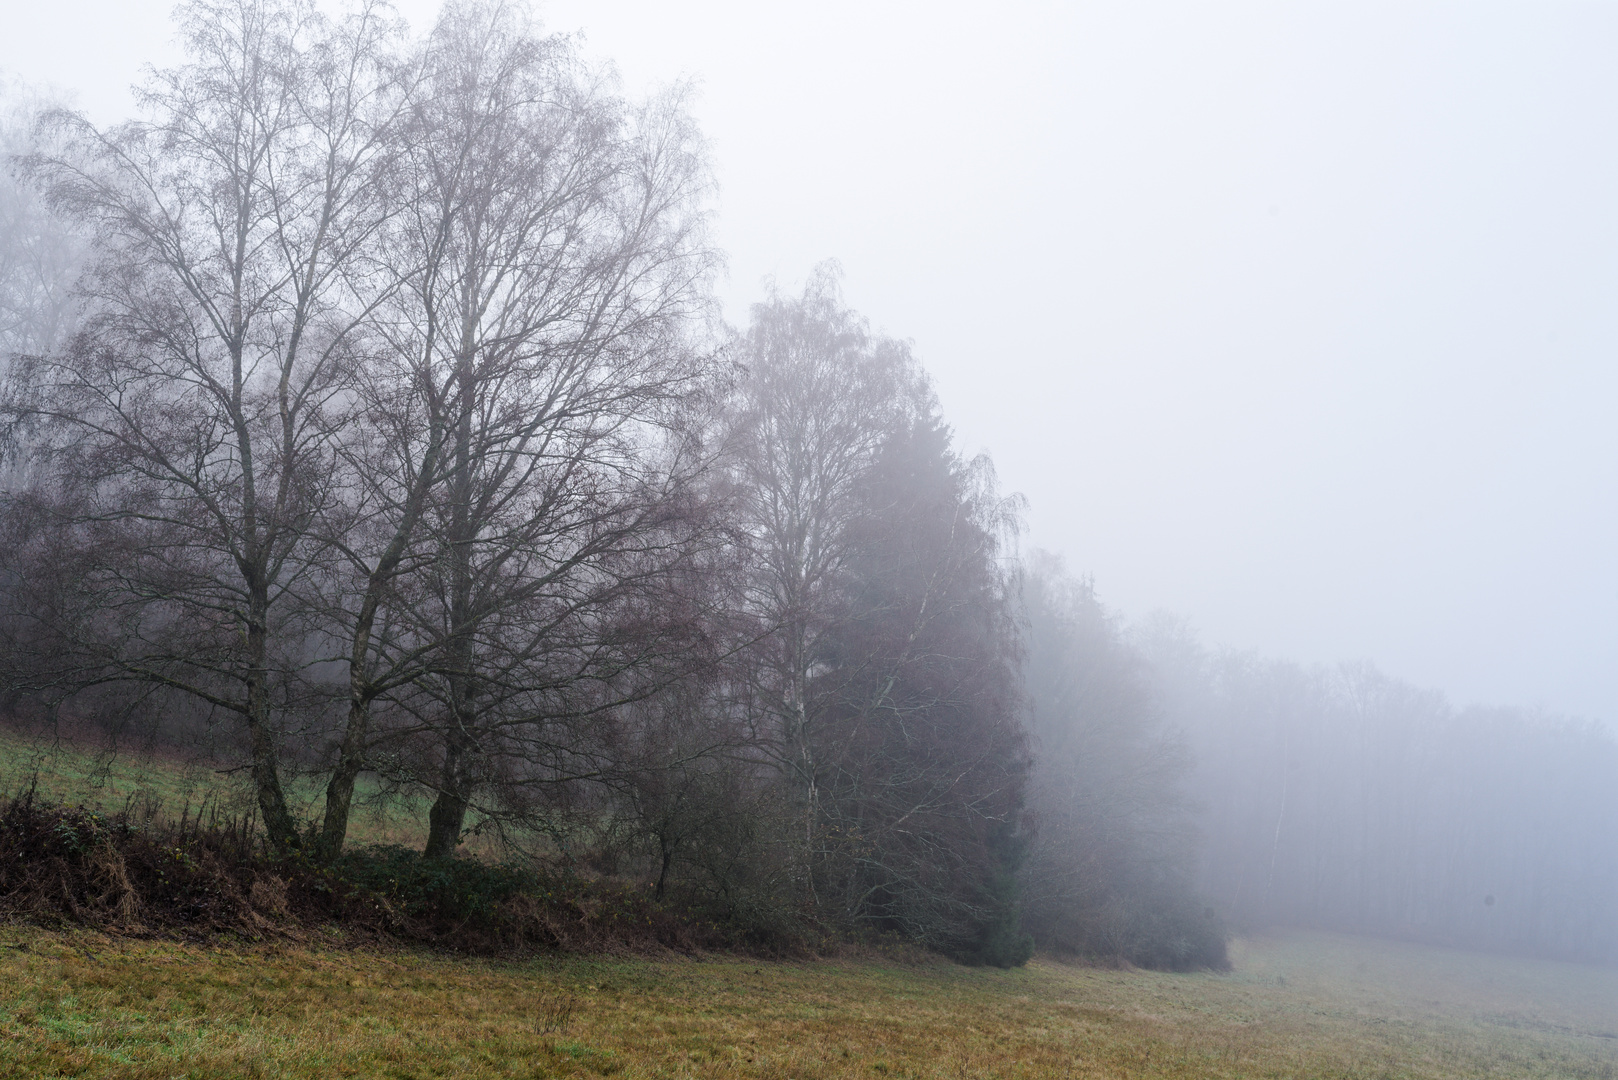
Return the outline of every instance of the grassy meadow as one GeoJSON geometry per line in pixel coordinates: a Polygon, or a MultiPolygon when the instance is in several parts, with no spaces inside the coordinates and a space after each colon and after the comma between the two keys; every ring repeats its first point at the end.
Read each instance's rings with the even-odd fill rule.
{"type": "MultiPolygon", "coordinates": [[[[1009,971],[874,958],[774,964],[731,957],[685,958],[566,957],[505,963],[408,950],[368,951],[345,946],[335,928],[328,943],[199,946],[0,924],[0,1077],[501,1077],[972,1078],[1093,1077],[1618,1078],[1618,970],[1502,957],[1318,933],[1292,932],[1235,941],[1232,973],[1171,974],[1070,965],[1046,959],[1009,971]]],[[[244,812],[249,797],[230,774],[168,758],[96,755],[59,743],[0,733],[0,787],[113,810],[144,799],[170,816],[208,804],[227,814],[244,812]]],[[[380,801],[356,822],[357,841],[417,843],[416,807],[380,801]]],[[[318,787],[292,784],[305,814],[318,810],[318,787]]]]}
{"type": "MultiPolygon", "coordinates": [[[[32,786],[45,799],[115,812],[129,806],[167,818],[211,812],[228,818],[253,813],[254,796],[245,771],[226,770],[204,759],[188,760],[173,753],[112,752],[90,748],[87,744],[27,735],[0,727],[0,795],[14,795],[32,786]]],[[[372,777],[362,776],[358,783],[349,836],[355,844],[399,844],[418,847],[425,841],[428,799],[385,795],[372,777]]],[[[285,789],[293,813],[304,821],[316,821],[324,807],[324,780],[293,776],[285,779],[285,789]]]]}
{"type": "Polygon", "coordinates": [[[1043,960],[1009,971],[873,960],[770,964],[740,959],[582,959],[494,962],[407,952],[370,952],[318,947],[191,947],[13,927],[0,927],[0,1077],[569,1077],[946,1078],[1101,1077],[1612,1078],[1618,1075],[1618,970],[1495,957],[1315,933],[1290,933],[1236,942],[1233,973],[1184,975],[1098,969],[1043,960]]]}

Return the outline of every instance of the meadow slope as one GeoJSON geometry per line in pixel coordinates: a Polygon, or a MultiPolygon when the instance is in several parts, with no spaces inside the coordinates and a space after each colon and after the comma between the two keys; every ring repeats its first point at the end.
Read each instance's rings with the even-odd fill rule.
{"type": "Polygon", "coordinates": [[[1236,942],[1234,972],[1224,975],[1102,970],[1041,960],[1014,971],[864,960],[787,964],[728,959],[575,959],[502,963],[405,952],[286,947],[200,948],[13,927],[0,927],[0,1077],[493,1077],[982,1078],[1083,1077],[1602,1078],[1618,1077],[1618,970],[1488,956],[1315,933],[1290,933],[1236,942]]]}
{"type": "MultiPolygon", "coordinates": [[[[33,788],[43,799],[114,813],[122,810],[147,811],[164,820],[206,813],[224,819],[256,816],[255,797],[246,771],[225,767],[200,751],[189,755],[173,750],[124,749],[116,752],[89,738],[75,739],[23,733],[0,725],[0,796],[16,795],[33,788]]],[[[349,837],[353,844],[400,844],[419,848],[426,835],[425,820],[429,801],[419,793],[388,791],[367,773],[358,781],[349,837]]],[[[283,780],[291,811],[301,823],[316,823],[323,812],[325,790],[319,778],[290,773],[283,780]]],[[[475,837],[470,849],[480,849],[475,837]]]]}
{"type": "MultiPolygon", "coordinates": [[[[941,961],[910,965],[873,960],[782,964],[723,957],[648,959],[566,957],[518,962],[476,960],[412,950],[364,951],[349,947],[334,927],[329,947],[276,945],[196,946],[0,924],[0,1077],[551,1077],[555,1076],[825,1078],[896,1076],[926,1078],[1129,1077],[1618,1078],[1618,970],[1496,956],[1320,933],[1290,932],[1233,941],[1229,974],[1105,970],[1040,959],[1019,970],[970,969],[941,961]]],[[[249,800],[233,774],[160,756],[96,754],[73,742],[33,739],[0,730],[0,786],[110,809],[147,799],[169,816],[205,805],[240,814],[249,800]]],[[[357,840],[413,843],[420,826],[411,800],[379,800],[362,815],[357,840]]],[[[318,788],[294,784],[305,816],[318,808],[318,788]]]]}

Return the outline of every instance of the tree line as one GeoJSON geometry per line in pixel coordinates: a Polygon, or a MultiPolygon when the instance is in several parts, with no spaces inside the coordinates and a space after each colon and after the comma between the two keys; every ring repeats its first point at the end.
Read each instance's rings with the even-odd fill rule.
{"type": "Polygon", "coordinates": [[[1238,925],[1292,924],[1582,960],[1618,962],[1618,744],[1600,724],[1514,708],[1453,707],[1442,695],[1387,676],[1366,663],[1311,668],[1239,652],[1205,650],[1173,620],[1159,619],[1142,627],[1137,643],[1150,660],[1167,716],[1184,731],[1196,761],[1187,793],[1199,803],[1203,842],[1197,857],[1199,888],[1238,925]]]}
{"type": "MultiPolygon", "coordinates": [[[[1510,830],[1463,832],[1479,801],[1455,794],[1494,758],[1456,758],[1444,796],[1420,790],[1433,762],[1372,738],[1330,693],[1277,721],[1273,703],[1296,669],[1211,656],[1164,624],[1131,630],[1050,555],[1018,556],[1020,500],[1000,494],[990,460],[961,456],[913,350],[847,308],[830,264],[793,295],[772,290],[737,331],[717,318],[710,165],[681,88],[632,101],[566,37],[543,34],[520,6],[455,0],[417,37],[377,3],[332,16],[302,0],[201,0],[179,9],[188,62],[147,80],[139,118],[107,127],[23,96],[0,130],[10,168],[0,192],[0,356],[5,357],[0,504],[0,655],[8,715],[203,748],[246,778],[260,836],[274,856],[337,866],[365,798],[424,805],[422,861],[447,866],[475,835],[551,868],[644,886],[658,902],[697,904],[746,935],[895,936],[974,962],[1021,963],[1034,947],[1176,969],[1224,964],[1225,922],[1298,921],[1387,932],[1434,926],[1431,846],[1444,844],[1467,888],[1510,830]],[[324,790],[313,818],[287,792],[293,777],[324,790]],[[1427,814],[1428,848],[1408,850],[1408,814],[1427,814]],[[1342,757],[1347,731],[1376,751],[1342,757]]],[[[1612,810],[1592,786],[1578,803],[1559,780],[1488,804],[1508,816],[1526,798],[1553,823],[1586,813],[1555,863],[1499,863],[1499,873],[1549,873],[1583,909],[1587,931],[1541,904],[1564,937],[1610,932],[1612,907],[1572,867],[1612,810]]],[[[1518,895],[1502,883],[1490,912],[1520,920],[1485,943],[1565,947],[1522,926],[1518,895]]],[[[1589,735],[1579,767],[1609,777],[1611,744],[1589,735]]],[[[1477,725],[1439,710],[1446,737],[1472,748],[1477,725]]]]}
{"type": "Polygon", "coordinates": [[[582,871],[643,879],[656,894],[697,894],[734,920],[892,934],[967,958],[1012,964],[1028,956],[1016,884],[1031,830],[1015,564],[1007,557],[1016,506],[997,494],[989,463],[957,455],[926,376],[906,344],[877,334],[843,303],[829,267],[796,296],[771,294],[740,333],[718,326],[710,286],[719,259],[705,233],[712,187],[704,146],[678,89],[632,102],[565,37],[542,35],[516,6],[457,1],[418,39],[376,4],[331,17],[296,0],[226,0],[181,9],[187,63],[144,84],[140,118],[101,129],[68,109],[44,109],[16,144],[7,207],[4,572],[6,673],[13,711],[85,718],[220,747],[248,775],[259,828],[271,850],[331,863],[343,856],[361,777],[428,798],[424,860],[449,859],[474,829],[582,871]],[[286,793],[289,775],[322,778],[320,816],[304,821],[286,793]],[[30,246],[61,258],[24,264],[30,246]]]}

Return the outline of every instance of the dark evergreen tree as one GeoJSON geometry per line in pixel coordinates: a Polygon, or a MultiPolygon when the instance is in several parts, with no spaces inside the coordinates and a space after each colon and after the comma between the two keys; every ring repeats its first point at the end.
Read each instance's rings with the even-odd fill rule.
{"type": "Polygon", "coordinates": [[[1001,507],[985,462],[962,462],[950,447],[950,432],[934,413],[890,435],[860,488],[861,512],[851,525],[850,554],[841,590],[846,616],[826,638],[813,689],[828,699],[815,757],[823,763],[819,878],[852,918],[898,931],[970,960],[1009,965],[1027,960],[1032,942],[1018,929],[1015,876],[1024,851],[1023,790],[1029,761],[1021,717],[1016,637],[1006,575],[1000,563],[1001,507]]]}

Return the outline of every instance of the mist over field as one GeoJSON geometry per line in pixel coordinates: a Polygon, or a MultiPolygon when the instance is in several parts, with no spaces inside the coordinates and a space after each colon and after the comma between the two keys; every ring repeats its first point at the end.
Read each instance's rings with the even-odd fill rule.
{"type": "MultiPolygon", "coordinates": [[[[276,0],[141,2],[10,14],[0,48],[0,917],[123,934],[290,936],[314,927],[483,955],[651,950],[801,957],[862,948],[922,949],[977,967],[1018,969],[1037,956],[1174,972],[1309,972],[1310,954],[1347,980],[1353,935],[1513,958],[1548,984],[1563,963],[1618,965],[1618,66],[1618,8],[1591,5],[1275,4],[745,5],[402,0],[396,7],[276,0]]],[[[1579,986],[1579,1038],[1610,1040],[1579,986]]]]}
{"type": "MultiPolygon", "coordinates": [[[[585,54],[614,62],[632,93],[688,78],[720,188],[713,233],[729,264],[716,286],[729,321],[742,325],[766,275],[794,288],[825,258],[841,260],[849,302],[882,330],[916,341],[964,448],[992,452],[1007,488],[1027,493],[1032,543],[1065,553],[1114,606],[1136,618],[1162,608],[1190,619],[1209,640],[1311,663],[1366,660],[1466,705],[1519,705],[1609,721],[1618,711],[1615,545],[1612,363],[1615,215],[1613,9],[1603,4],[1108,4],[836,4],[803,10],[728,4],[560,3],[539,9],[548,29],[582,33],[585,54]]],[[[143,64],[179,61],[167,0],[146,0],[97,10],[36,5],[9,12],[0,71],[71,94],[101,124],[127,115],[143,64]]],[[[432,0],[411,0],[398,8],[419,29],[436,17],[432,0]]]]}

